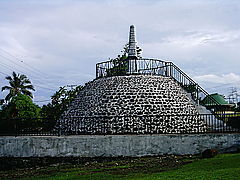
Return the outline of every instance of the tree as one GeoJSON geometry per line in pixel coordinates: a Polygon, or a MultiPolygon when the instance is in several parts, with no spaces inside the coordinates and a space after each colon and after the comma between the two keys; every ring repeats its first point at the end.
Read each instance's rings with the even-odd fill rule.
{"type": "Polygon", "coordinates": [[[127,73],[128,67],[128,61],[127,63],[128,53],[129,45],[128,43],[123,46],[123,50],[121,51],[122,55],[118,55],[118,57],[113,59],[110,59],[111,63],[112,61],[113,67],[106,70],[107,76],[112,76],[125,75],[127,73]]]}
{"type": "Polygon", "coordinates": [[[41,117],[40,116],[40,110],[42,109],[32,102],[32,99],[28,96],[20,93],[13,97],[12,97],[8,104],[4,105],[2,110],[0,113],[1,117],[0,118],[0,132],[2,133],[7,132],[5,133],[10,133],[15,131],[18,126],[17,130],[25,131],[29,129],[35,129],[39,128],[39,125],[38,125],[41,120],[37,118],[41,117]]]}
{"type": "MultiPolygon", "coordinates": [[[[123,46],[123,50],[121,51],[122,55],[118,55],[118,58],[110,59],[111,63],[112,61],[113,67],[110,68],[106,70],[107,76],[113,76],[126,75],[128,71],[129,67],[128,62],[128,57],[129,45],[128,43],[123,46]]],[[[137,53],[137,58],[141,58],[141,53],[142,49],[140,49],[137,45],[136,49],[137,53]]]]}
{"type": "Polygon", "coordinates": [[[22,94],[18,93],[20,94],[18,94],[12,98],[11,99],[9,103],[3,107],[3,110],[4,118],[8,119],[23,118],[39,118],[40,116],[40,108],[35,104],[34,104],[32,100],[29,96],[22,94]]]}
{"type": "Polygon", "coordinates": [[[4,104],[4,99],[0,99],[0,106],[4,104]]]}
{"type": "Polygon", "coordinates": [[[5,98],[5,99],[8,103],[13,97],[18,95],[19,94],[23,94],[28,96],[32,98],[33,98],[32,92],[30,90],[36,91],[31,83],[31,82],[27,77],[26,75],[20,74],[16,74],[13,70],[12,77],[8,75],[5,79],[9,81],[10,86],[6,86],[2,87],[2,91],[7,90],[9,90],[9,92],[5,98]]]}
{"type": "Polygon", "coordinates": [[[112,63],[113,63],[113,67],[106,70],[107,74],[107,76],[113,76],[126,75],[128,68],[128,61],[125,60],[127,60],[127,56],[123,55],[122,56],[118,55],[118,57],[114,59],[111,59],[112,63]]]}
{"type": "Polygon", "coordinates": [[[237,105],[236,111],[240,112],[240,102],[238,102],[237,105]]]}
{"type": "Polygon", "coordinates": [[[60,87],[60,88],[52,97],[52,102],[48,104],[43,106],[41,110],[41,116],[45,118],[50,118],[54,120],[59,119],[65,110],[67,110],[74,98],[76,97],[80,90],[82,90],[83,86],[77,86],[76,88],[69,90],[64,86],[65,87],[60,87]]]}
{"type": "MultiPolygon", "coordinates": [[[[128,57],[129,45],[128,43],[123,46],[123,50],[121,52],[123,53],[122,56],[128,57]]],[[[142,49],[138,46],[136,46],[137,56],[137,58],[141,58],[142,49]]]]}

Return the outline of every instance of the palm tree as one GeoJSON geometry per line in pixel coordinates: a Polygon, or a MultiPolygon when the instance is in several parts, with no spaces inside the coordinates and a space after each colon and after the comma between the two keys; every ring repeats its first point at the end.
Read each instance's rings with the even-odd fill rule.
{"type": "Polygon", "coordinates": [[[12,77],[10,76],[5,77],[5,79],[9,81],[10,86],[6,86],[2,87],[2,91],[7,90],[9,90],[9,92],[7,96],[5,98],[6,101],[9,101],[10,99],[18,94],[24,94],[32,98],[33,98],[32,92],[28,91],[31,90],[36,91],[31,83],[31,82],[27,77],[26,75],[20,74],[16,74],[13,70],[12,77]]]}

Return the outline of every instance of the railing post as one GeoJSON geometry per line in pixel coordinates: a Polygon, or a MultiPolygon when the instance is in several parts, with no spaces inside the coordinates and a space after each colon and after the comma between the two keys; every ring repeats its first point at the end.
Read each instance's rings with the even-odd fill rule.
{"type": "Polygon", "coordinates": [[[169,77],[172,77],[172,63],[170,63],[169,69],[170,67],[169,73],[169,77]]]}
{"type": "MultiPolygon", "coordinates": [[[[59,128],[58,132],[58,136],[59,136],[63,135],[62,130],[63,126],[62,128],[62,124],[66,125],[66,122],[62,122],[64,123],[61,122],[65,120],[65,117],[64,119],[59,121],[59,127],[57,128],[59,128]]],[[[65,128],[65,130],[66,130],[66,129],[65,128]]]]}
{"type": "Polygon", "coordinates": [[[96,64],[96,80],[98,77],[98,64],[96,64]]]}
{"type": "Polygon", "coordinates": [[[172,65],[168,62],[166,62],[166,75],[164,76],[169,77],[170,76],[171,66],[172,65]]]}
{"type": "Polygon", "coordinates": [[[198,107],[200,103],[199,100],[199,86],[200,85],[196,84],[196,93],[197,103],[198,107]]]}
{"type": "Polygon", "coordinates": [[[17,132],[18,126],[17,128],[17,123],[16,119],[12,120],[14,121],[14,133],[16,138],[18,134],[17,132]]]}

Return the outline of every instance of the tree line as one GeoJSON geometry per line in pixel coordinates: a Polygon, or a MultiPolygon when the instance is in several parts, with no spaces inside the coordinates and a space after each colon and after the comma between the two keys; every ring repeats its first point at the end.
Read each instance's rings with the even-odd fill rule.
{"type": "MultiPolygon", "coordinates": [[[[17,121],[25,124],[22,126],[36,126],[37,128],[37,123],[45,122],[52,128],[56,124],[56,120],[60,118],[64,111],[68,109],[69,105],[81,90],[84,86],[78,86],[70,90],[68,90],[66,86],[60,87],[51,97],[51,102],[46,105],[40,107],[32,101],[33,97],[32,92],[36,90],[26,75],[20,74],[13,72],[11,76],[5,77],[9,85],[2,87],[1,91],[8,91],[8,93],[4,99],[0,100],[0,133],[2,129],[7,129],[7,127],[11,129],[14,125],[13,120],[19,120],[17,121]],[[10,123],[12,125],[7,125],[10,123]]],[[[125,61],[128,57],[128,52],[129,44],[126,44],[121,51],[122,55],[118,55],[118,57],[113,59],[109,59],[113,62],[114,67],[107,71],[108,76],[117,75],[125,75],[127,67],[127,62],[125,61]]],[[[137,55],[139,58],[142,50],[137,46],[137,55]]]]}
{"type": "Polygon", "coordinates": [[[14,119],[18,119],[21,121],[27,121],[32,124],[42,121],[47,120],[51,125],[55,124],[57,119],[59,119],[61,115],[69,106],[72,101],[77,95],[79,91],[84,87],[82,86],[78,86],[69,90],[68,90],[66,86],[60,87],[59,90],[54,93],[51,97],[51,102],[41,107],[34,103],[32,99],[33,99],[33,94],[32,92],[36,90],[27,76],[22,74],[18,74],[14,71],[11,76],[4,77],[8,81],[8,85],[2,87],[0,91],[9,91],[5,98],[0,101],[1,108],[0,109],[0,130],[8,127],[10,122],[14,119]]]}

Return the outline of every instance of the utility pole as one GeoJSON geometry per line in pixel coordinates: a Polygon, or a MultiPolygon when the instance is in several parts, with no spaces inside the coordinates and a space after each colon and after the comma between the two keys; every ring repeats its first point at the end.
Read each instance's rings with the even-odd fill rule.
{"type": "Polygon", "coordinates": [[[236,87],[231,87],[230,94],[228,95],[228,99],[229,103],[234,103],[235,104],[239,102],[239,100],[240,94],[239,96],[238,91],[236,87]]]}

